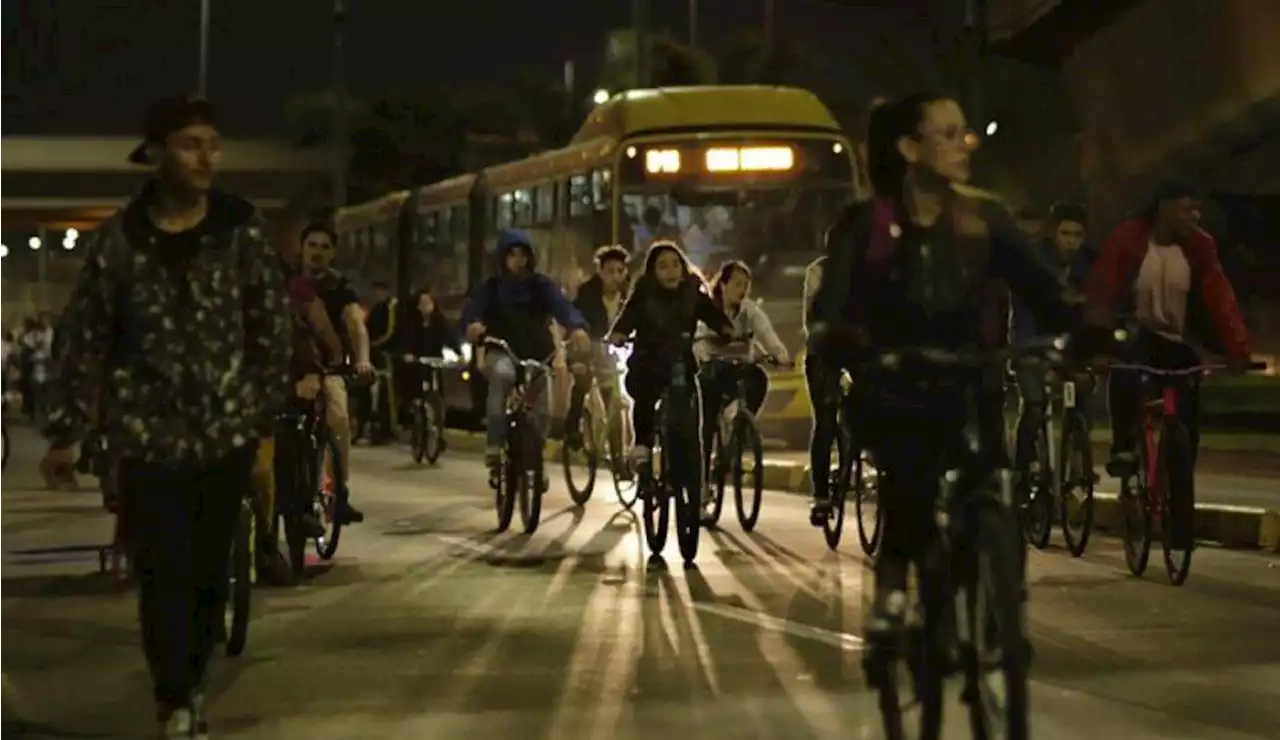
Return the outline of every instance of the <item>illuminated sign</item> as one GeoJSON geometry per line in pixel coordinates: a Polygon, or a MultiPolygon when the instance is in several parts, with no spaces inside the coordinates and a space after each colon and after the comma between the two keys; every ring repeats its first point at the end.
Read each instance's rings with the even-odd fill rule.
{"type": "Polygon", "coordinates": [[[795,153],[791,147],[742,147],[740,148],[714,148],[706,150],[705,159],[705,167],[708,172],[753,172],[768,171],[779,172],[792,170],[795,165],[795,153]]]}
{"type": "Polygon", "coordinates": [[[647,150],[645,154],[646,170],[652,174],[668,174],[681,172],[681,155],[679,150],[647,150]]]}

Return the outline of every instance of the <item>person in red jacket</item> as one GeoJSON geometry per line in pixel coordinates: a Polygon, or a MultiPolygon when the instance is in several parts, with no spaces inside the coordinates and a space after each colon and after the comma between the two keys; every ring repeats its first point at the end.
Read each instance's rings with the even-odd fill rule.
{"type": "MultiPolygon", "coordinates": [[[[1092,308],[1109,312],[1131,311],[1145,330],[1135,346],[1136,361],[1155,367],[1173,369],[1201,364],[1198,354],[1186,341],[1189,305],[1202,305],[1211,320],[1211,339],[1224,349],[1230,368],[1247,367],[1250,356],[1250,337],[1231,285],[1222,268],[1215,239],[1199,228],[1200,204],[1194,188],[1184,183],[1168,182],[1159,187],[1150,206],[1142,214],[1119,225],[1110,233],[1086,281],[1085,292],[1092,308]]],[[[1133,437],[1141,400],[1140,380],[1134,372],[1113,372],[1109,392],[1113,442],[1108,472],[1115,477],[1133,473],[1133,437]]],[[[1199,400],[1194,389],[1189,387],[1177,406],[1190,434],[1193,450],[1199,447],[1199,400]]]]}

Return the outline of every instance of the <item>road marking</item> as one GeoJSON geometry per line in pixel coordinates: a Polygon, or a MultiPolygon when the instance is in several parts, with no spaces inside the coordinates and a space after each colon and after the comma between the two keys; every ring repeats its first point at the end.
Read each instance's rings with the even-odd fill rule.
{"type": "Polygon", "coordinates": [[[747,609],[712,603],[699,602],[694,605],[697,610],[761,628],[823,643],[847,652],[855,652],[862,649],[863,639],[853,634],[829,630],[787,620],[747,609]]]}

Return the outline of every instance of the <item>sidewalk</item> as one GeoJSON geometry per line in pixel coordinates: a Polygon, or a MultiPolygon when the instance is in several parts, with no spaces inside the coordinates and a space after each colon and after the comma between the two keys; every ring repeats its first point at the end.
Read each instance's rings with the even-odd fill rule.
{"type": "MultiPolygon", "coordinates": [[[[1280,456],[1262,452],[1221,452],[1206,448],[1202,451],[1197,473],[1197,537],[1231,547],[1257,548],[1280,553],[1280,456]],[[1228,473],[1207,473],[1206,469],[1230,471],[1228,473]],[[1232,458],[1248,459],[1248,465],[1232,458]]],[[[767,489],[806,495],[811,491],[807,452],[800,451],[767,451],[764,468],[764,480],[767,489]]],[[[1118,531],[1122,521],[1116,499],[1117,483],[1100,470],[1102,480],[1095,491],[1097,527],[1105,531],[1118,531]]],[[[484,444],[482,435],[450,429],[446,435],[452,450],[464,452],[482,452],[484,444]]],[[[553,440],[546,447],[546,460],[558,466],[560,461],[560,442],[553,440]]],[[[1095,449],[1095,460],[1105,460],[1106,449],[1095,449]]]]}

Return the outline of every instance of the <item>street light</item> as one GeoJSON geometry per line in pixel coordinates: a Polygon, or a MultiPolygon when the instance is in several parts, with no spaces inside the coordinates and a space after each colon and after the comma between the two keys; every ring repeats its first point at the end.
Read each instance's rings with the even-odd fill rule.
{"type": "Polygon", "coordinates": [[[601,105],[608,101],[611,97],[609,91],[602,88],[596,90],[593,96],[593,100],[596,105],[601,105]]]}
{"type": "Polygon", "coordinates": [[[9,252],[7,245],[0,243],[0,259],[8,256],[9,252]]]}
{"type": "Polygon", "coordinates": [[[74,250],[79,234],[78,230],[74,228],[69,228],[66,232],[62,244],[64,250],[69,251],[74,250]]]}
{"type": "Polygon", "coordinates": [[[32,236],[28,241],[29,248],[33,251],[38,251],[42,246],[42,242],[40,238],[36,236],[32,236]]]}
{"type": "Polygon", "coordinates": [[[998,122],[993,120],[988,123],[985,129],[985,132],[988,137],[995,135],[998,130],[998,122]]]}

